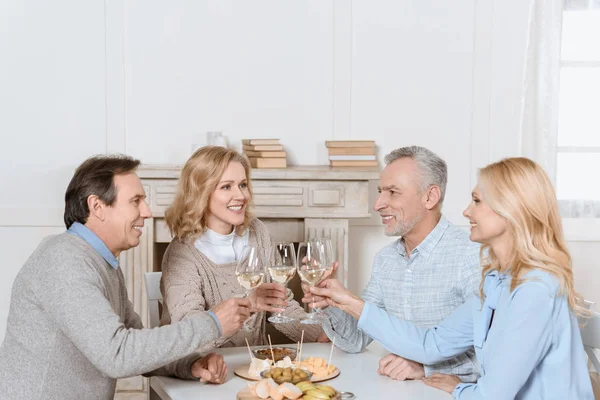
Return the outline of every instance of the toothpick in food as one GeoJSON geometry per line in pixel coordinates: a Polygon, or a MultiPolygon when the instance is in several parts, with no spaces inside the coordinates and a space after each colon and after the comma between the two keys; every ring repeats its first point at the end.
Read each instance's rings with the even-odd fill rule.
{"type": "Polygon", "coordinates": [[[302,358],[301,357],[303,342],[304,330],[302,330],[300,345],[299,353],[298,354],[298,362],[300,363],[302,358]]]}
{"type": "Polygon", "coordinates": [[[270,349],[272,356],[272,360],[274,366],[275,364],[275,359],[273,350],[271,342],[270,334],[269,333],[268,337],[270,349]]]}
{"type": "Polygon", "coordinates": [[[331,363],[332,355],[335,343],[335,335],[332,342],[332,344],[329,359],[327,365],[327,372],[329,369],[329,367],[331,363]]]}
{"type": "Polygon", "coordinates": [[[252,362],[252,360],[254,357],[253,358],[252,354],[247,338],[245,338],[245,339],[247,346],[248,350],[251,360],[252,362]]]}

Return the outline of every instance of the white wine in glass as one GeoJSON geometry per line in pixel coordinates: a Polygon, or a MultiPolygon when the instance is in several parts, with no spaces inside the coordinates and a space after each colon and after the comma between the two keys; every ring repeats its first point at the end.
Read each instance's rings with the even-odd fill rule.
{"type": "MultiPolygon", "coordinates": [[[[263,283],[265,275],[266,255],[265,249],[253,246],[244,246],[236,267],[236,276],[239,283],[246,292],[244,297],[247,297],[251,292],[263,283]]],[[[241,330],[248,332],[250,329],[246,322],[246,321],[241,330]]]]}
{"type": "MultiPolygon", "coordinates": [[[[296,271],[296,256],[293,243],[276,243],[273,248],[271,256],[270,265],[268,268],[269,274],[272,280],[285,286],[292,279],[296,271]]],[[[283,308],[278,313],[270,317],[267,321],[274,323],[287,323],[295,321],[293,318],[283,315],[283,308]]]]}
{"type": "MultiPolygon", "coordinates": [[[[310,286],[314,286],[318,284],[326,273],[326,265],[322,263],[324,256],[321,246],[314,241],[303,242],[299,244],[297,262],[297,269],[299,277],[302,281],[310,286]]],[[[320,315],[312,308],[305,318],[299,321],[304,324],[322,324],[323,317],[320,315]]]]}
{"type": "Polygon", "coordinates": [[[236,273],[237,279],[241,286],[247,291],[251,291],[259,286],[263,283],[264,277],[264,273],[246,272],[242,272],[240,273],[236,273]]]}
{"type": "Polygon", "coordinates": [[[311,286],[314,286],[318,284],[328,270],[325,268],[317,268],[315,269],[306,269],[299,273],[301,280],[311,286]]]}
{"type": "Polygon", "coordinates": [[[285,285],[292,279],[296,271],[295,267],[284,266],[282,265],[273,266],[268,268],[271,278],[274,282],[279,283],[285,285]]]}

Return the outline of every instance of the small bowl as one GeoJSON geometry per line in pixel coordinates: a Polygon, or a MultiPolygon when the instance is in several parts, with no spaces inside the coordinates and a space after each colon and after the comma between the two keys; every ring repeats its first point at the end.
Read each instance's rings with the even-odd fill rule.
{"type": "MultiPolygon", "coordinates": [[[[299,370],[303,371],[306,375],[306,377],[296,381],[290,380],[292,381],[283,380],[282,381],[281,376],[272,379],[278,384],[280,384],[285,382],[289,382],[295,384],[299,382],[306,381],[310,381],[312,377],[313,373],[305,369],[300,368],[295,370],[299,370]]],[[[260,374],[261,378],[267,378],[266,373],[271,371],[271,368],[270,370],[266,370],[261,372],[260,374]]],[[[268,376],[271,377],[273,376],[268,376]]]]}
{"type": "MultiPolygon", "coordinates": [[[[296,349],[288,347],[273,347],[274,361],[275,362],[283,360],[287,356],[293,361],[296,357],[296,349]]],[[[268,345],[263,347],[258,348],[251,350],[254,357],[262,360],[271,359],[272,357],[271,350],[268,345]]]]}

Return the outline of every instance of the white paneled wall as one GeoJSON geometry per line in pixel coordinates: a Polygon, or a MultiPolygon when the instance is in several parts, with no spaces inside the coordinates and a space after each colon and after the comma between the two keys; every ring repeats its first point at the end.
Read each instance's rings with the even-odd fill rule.
{"type": "Polygon", "coordinates": [[[446,211],[451,221],[460,218],[460,207],[470,192],[471,158],[470,160],[474,61],[476,56],[473,46],[475,1],[463,1],[461,7],[444,5],[437,1],[402,2],[386,1],[375,2],[365,0],[353,2],[353,28],[351,137],[355,138],[372,137],[379,144],[381,157],[390,150],[402,146],[417,144],[430,148],[448,162],[450,173],[446,211]]]}
{"type": "MultiPolygon", "coordinates": [[[[193,0],[175,2],[130,0],[53,1],[51,7],[43,0],[1,1],[0,7],[0,174],[3,190],[0,199],[0,253],[5,254],[0,287],[0,341],[4,336],[11,284],[22,264],[44,236],[62,231],[63,194],[75,166],[91,154],[122,151],[150,164],[183,163],[189,155],[193,135],[215,130],[224,132],[232,147],[239,148],[241,137],[280,137],[288,152],[290,165],[327,164],[324,139],[376,139],[380,158],[395,147],[417,144],[429,147],[447,160],[451,172],[444,211],[452,222],[465,225],[461,214],[476,178],[476,168],[500,157],[521,154],[520,106],[529,0],[464,0],[448,4],[430,0],[313,0],[292,2],[276,0],[193,0]]],[[[376,218],[353,226],[350,233],[350,288],[359,293],[368,280],[374,253],[392,239],[384,236],[376,218]]],[[[594,255],[600,252],[600,242],[570,242],[575,261],[577,285],[587,298],[600,300],[594,289],[600,282],[594,255]]]]}

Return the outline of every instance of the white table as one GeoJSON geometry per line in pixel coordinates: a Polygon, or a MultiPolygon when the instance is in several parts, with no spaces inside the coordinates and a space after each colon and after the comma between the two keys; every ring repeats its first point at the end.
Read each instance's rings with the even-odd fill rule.
{"type": "MultiPolygon", "coordinates": [[[[332,363],[338,367],[341,372],[339,376],[324,383],[330,385],[341,391],[349,391],[355,393],[357,400],[390,399],[403,399],[448,400],[453,398],[450,394],[427,386],[420,381],[411,381],[399,382],[377,374],[378,360],[387,353],[376,343],[372,343],[364,352],[357,354],[348,354],[337,348],[333,351],[332,363]]],[[[221,385],[205,384],[166,377],[151,377],[151,400],[199,400],[218,399],[235,400],[237,392],[246,386],[248,381],[234,375],[233,371],[239,366],[250,362],[247,348],[243,347],[218,349],[217,352],[223,355],[229,370],[229,374],[225,383],[221,385]]],[[[303,345],[302,358],[313,356],[321,357],[327,359],[331,348],[331,344],[307,343],[303,345]]]]}

